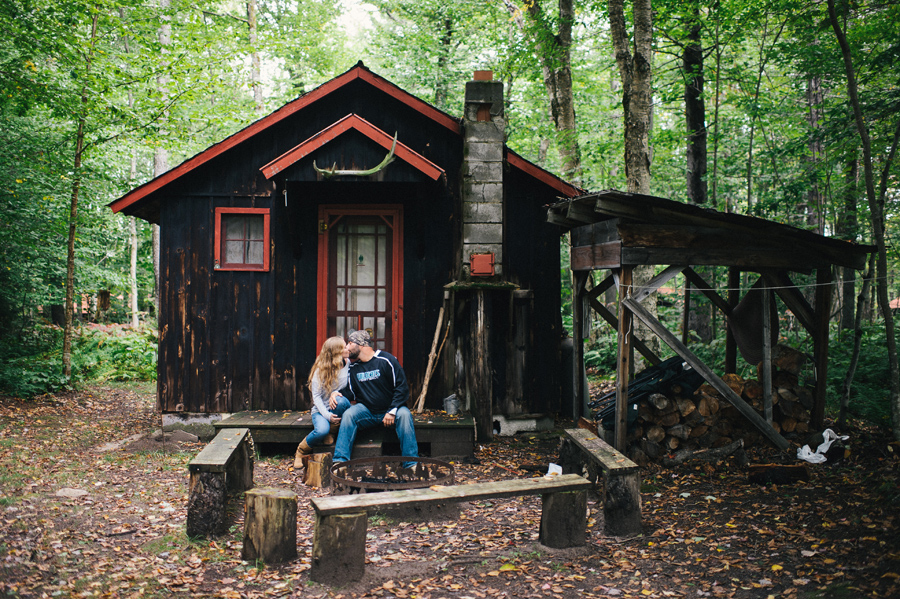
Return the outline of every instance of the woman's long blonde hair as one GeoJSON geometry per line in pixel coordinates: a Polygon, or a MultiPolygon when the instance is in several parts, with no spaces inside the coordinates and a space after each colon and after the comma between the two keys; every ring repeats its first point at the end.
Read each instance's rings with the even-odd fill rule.
{"type": "Polygon", "coordinates": [[[319,383],[322,389],[329,393],[335,390],[333,388],[338,378],[338,374],[345,364],[342,354],[345,346],[345,342],[343,338],[339,336],[335,336],[327,339],[323,344],[322,348],[311,369],[307,381],[310,387],[318,372],[319,383]]]}

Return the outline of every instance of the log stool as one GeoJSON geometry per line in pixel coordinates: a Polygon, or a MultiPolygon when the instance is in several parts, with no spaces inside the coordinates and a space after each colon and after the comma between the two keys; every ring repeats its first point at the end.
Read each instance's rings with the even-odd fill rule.
{"type": "Polygon", "coordinates": [[[331,477],[332,453],[317,453],[308,455],[302,456],[303,472],[303,483],[308,486],[312,487],[323,488],[331,486],[331,477]]]}
{"type": "Polygon", "coordinates": [[[260,560],[267,564],[280,563],[297,559],[297,494],[286,489],[266,488],[258,488],[245,492],[245,516],[242,555],[242,559],[249,561],[260,560]]]}

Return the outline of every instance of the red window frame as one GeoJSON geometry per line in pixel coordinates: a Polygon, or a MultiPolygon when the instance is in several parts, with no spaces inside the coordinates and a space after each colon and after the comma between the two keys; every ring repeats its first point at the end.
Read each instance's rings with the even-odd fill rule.
{"type": "Polygon", "coordinates": [[[270,208],[251,208],[215,207],[214,240],[214,270],[233,271],[247,271],[268,272],[270,267],[270,208]],[[231,215],[258,215],[263,217],[263,264],[235,263],[224,263],[223,245],[225,238],[222,228],[223,224],[223,216],[231,215]]]}

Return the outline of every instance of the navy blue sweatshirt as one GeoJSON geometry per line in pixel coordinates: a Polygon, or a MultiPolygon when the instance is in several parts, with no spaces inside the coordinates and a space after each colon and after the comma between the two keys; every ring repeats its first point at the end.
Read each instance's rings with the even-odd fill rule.
{"type": "Polygon", "coordinates": [[[407,380],[404,372],[396,357],[384,351],[378,350],[368,362],[357,361],[350,364],[348,384],[340,393],[347,398],[363,404],[373,413],[385,413],[407,404],[409,399],[409,389],[407,380]]]}

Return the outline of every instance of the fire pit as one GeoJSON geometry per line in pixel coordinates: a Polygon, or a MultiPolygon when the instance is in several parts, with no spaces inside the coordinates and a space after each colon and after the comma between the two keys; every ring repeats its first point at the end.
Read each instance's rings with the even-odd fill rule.
{"type": "Polygon", "coordinates": [[[437,485],[445,486],[454,484],[454,466],[447,462],[431,458],[419,457],[381,456],[355,459],[333,465],[331,470],[332,486],[332,494],[343,494],[366,493],[421,488],[437,485]],[[416,462],[412,468],[402,468],[403,462],[416,462]]]}

